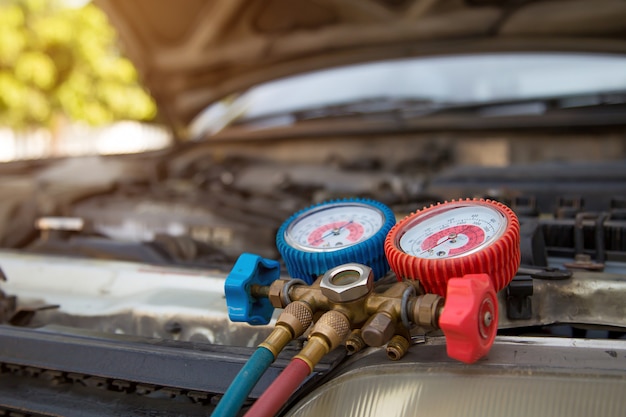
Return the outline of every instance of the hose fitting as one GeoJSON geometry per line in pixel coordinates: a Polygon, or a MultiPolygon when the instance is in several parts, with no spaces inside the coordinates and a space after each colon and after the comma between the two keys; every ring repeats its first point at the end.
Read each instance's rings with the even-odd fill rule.
{"type": "Polygon", "coordinates": [[[439,317],[443,309],[444,299],[436,294],[425,294],[415,298],[413,302],[409,304],[409,308],[408,315],[414,323],[426,330],[439,329],[439,317]]]}
{"type": "Polygon", "coordinates": [[[288,327],[282,324],[277,324],[270,334],[259,346],[267,349],[271,352],[275,359],[285,346],[293,339],[291,331],[288,327]]]}
{"type": "Polygon", "coordinates": [[[277,324],[284,324],[290,327],[293,333],[293,338],[298,337],[304,333],[312,323],[313,316],[313,312],[310,306],[306,302],[300,301],[294,301],[286,306],[286,307],[277,320],[277,324]]]}
{"type": "Polygon", "coordinates": [[[354,329],[351,333],[345,343],[346,349],[348,352],[348,354],[353,354],[358,352],[362,350],[367,345],[361,336],[361,329],[354,329]]]}
{"type": "Polygon", "coordinates": [[[386,350],[388,358],[395,361],[401,359],[406,353],[410,345],[409,340],[405,337],[401,335],[396,335],[388,342],[386,350]]]}
{"type": "Polygon", "coordinates": [[[306,362],[312,371],[322,357],[342,343],[348,336],[350,332],[350,323],[347,317],[342,313],[335,310],[331,310],[322,315],[313,328],[308,342],[296,357],[306,362]]]}
{"type": "Polygon", "coordinates": [[[312,323],[313,311],[307,303],[300,301],[296,301],[287,305],[285,309],[278,318],[275,328],[265,340],[259,346],[263,347],[271,351],[275,358],[290,341],[302,335],[312,323]]]}

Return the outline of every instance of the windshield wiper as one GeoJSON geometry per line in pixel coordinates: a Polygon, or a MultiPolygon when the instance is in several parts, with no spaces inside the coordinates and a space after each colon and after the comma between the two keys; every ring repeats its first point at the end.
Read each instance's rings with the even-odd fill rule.
{"type": "Polygon", "coordinates": [[[380,115],[397,115],[402,118],[405,111],[409,110],[415,115],[416,113],[427,114],[440,109],[446,106],[446,104],[427,99],[414,98],[410,99],[383,97],[372,98],[351,102],[304,109],[300,109],[288,112],[274,113],[251,118],[241,118],[232,123],[238,125],[263,125],[267,124],[272,125],[274,121],[278,124],[292,124],[296,122],[324,119],[341,118],[380,115]]]}
{"type": "Polygon", "coordinates": [[[470,116],[483,118],[491,117],[540,116],[553,112],[574,109],[581,110],[595,108],[622,106],[626,105],[626,90],[617,92],[582,94],[563,96],[463,103],[441,102],[428,99],[402,99],[385,97],[362,100],[354,102],[308,109],[304,109],[286,113],[265,115],[260,117],[237,120],[234,124],[245,125],[285,125],[300,122],[324,119],[366,117],[370,118],[374,116],[404,120],[442,115],[470,116]]]}
{"type": "Polygon", "coordinates": [[[482,117],[525,116],[541,116],[555,111],[574,110],[582,110],[586,109],[618,106],[622,106],[626,105],[626,92],[614,92],[610,93],[597,93],[549,97],[544,97],[492,102],[470,103],[452,104],[443,106],[433,114],[463,114],[482,117]]]}

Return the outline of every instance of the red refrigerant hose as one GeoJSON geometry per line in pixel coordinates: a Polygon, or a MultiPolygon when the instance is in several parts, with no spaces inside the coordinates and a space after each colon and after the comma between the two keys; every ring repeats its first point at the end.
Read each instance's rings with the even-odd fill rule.
{"type": "Polygon", "coordinates": [[[292,394],[300,385],[311,372],[309,365],[303,360],[295,357],[247,412],[243,417],[273,417],[287,401],[292,394]]]}

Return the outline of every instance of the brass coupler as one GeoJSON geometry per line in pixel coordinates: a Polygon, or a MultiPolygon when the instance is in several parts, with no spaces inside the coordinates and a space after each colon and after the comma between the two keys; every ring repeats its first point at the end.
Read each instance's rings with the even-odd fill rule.
{"type": "Polygon", "coordinates": [[[332,319],[319,320],[310,333],[310,338],[319,337],[327,341],[326,346],[318,349],[325,350],[345,342],[349,352],[355,352],[366,346],[382,346],[394,340],[389,356],[397,360],[405,353],[408,346],[408,333],[411,327],[419,326],[427,330],[438,329],[438,319],[443,307],[443,297],[431,294],[420,294],[417,281],[398,282],[381,292],[374,291],[374,278],[371,268],[362,264],[348,263],[330,269],[310,286],[293,280],[281,279],[273,282],[267,291],[267,295],[274,308],[284,308],[294,302],[306,303],[315,312],[332,312],[329,316],[325,314],[321,317],[335,317],[332,319]]]}

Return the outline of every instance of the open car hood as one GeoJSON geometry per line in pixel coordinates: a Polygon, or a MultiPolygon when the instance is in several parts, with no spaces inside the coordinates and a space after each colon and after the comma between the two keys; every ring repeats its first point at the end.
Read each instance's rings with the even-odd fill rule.
{"type": "Polygon", "coordinates": [[[182,137],[190,120],[212,102],[262,82],[306,71],[366,61],[411,56],[458,53],[510,51],[547,51],[626,52],[626,2],[622,0],[572,0],[534,1],[482,0],[232,0],[187,0],[183,2],[164,0],[95,0],[118,30],[125,47],[125,52],[136,64],[145,84],[158,102],[161,113],[182,137]]]}

